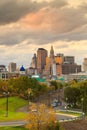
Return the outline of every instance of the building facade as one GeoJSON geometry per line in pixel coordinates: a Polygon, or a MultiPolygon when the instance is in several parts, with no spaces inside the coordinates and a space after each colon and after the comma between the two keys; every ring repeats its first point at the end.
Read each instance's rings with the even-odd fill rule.
{"type": "Polygon", "coordinates": [[[71,64],[67,63],[69,64],[62,64],[62,74],[68,74],[77,73],[81,72],[81,65],[78,65],[74,63],[75,64],[71,64]]]}
{"type": "Polygon", "coordinates": [[[83,71],[87,72],[87,58],[84,58],[83,65],[83,71]]]}
{"type": "MultiPolygon", "coordinates": [[[[49,57],[47,54],[47,50],[46,50],[43,48],[39,48],[37,51],[37,59],[36,57],[37,61],[37,67],[36,65],[37,74],[42,74],[44,76],[49,77],[56,76],[64,74],[67,75],[65,74],[69,74],[81,72],[81,65],[77,65],[75,62],[75,57],[73,56],[64,56],[64,54],[60,53],[58,53],[55,57],[53,46],[51,46],[49,57]]],[[[32,62],[31,66],[32,64],[31,68],[33,68],[34,58],[33,58],[32,62]]]]}
{"type": "Polygon", "coordinates": [[[37,72],[38,74],[42,74],[43,72],[44,66],[45,68],[47,54],[47,50],[46,50],[43,48],[39,48],[37,51],[37,72]]]}
{"type": "Polygon", "coordinates": [[[63,54],[57,54],[55,57],[54,52],[53,46],[51,46],[50,55],[50,56],[46,58],[46,63],[44,71],[44,74],[48,76],[51,75],[51,76],[55,76],[62,73],[61,66],[63,62],[63,54]]]}
{"type": "Polygon", "coordinates": [[[74,56],[64,56],[64,61],[65,63],[74,64],[75,63],[75,59],[74,56]]]}
{"type": "Polygon", "coordinates": [[[16,71],[17,68],[16,63],[10,62],[12,63],[9,63],[8,67],[8,71],[11,73],[16,71]]]}
{"type": "Polygon", "coordinates": [[[0,72],[6,72],[7,70],[5,65],[0,65],[0,72]]]}
{"type": "Polygon", "coordinates": [[[37,68],[37,58],[35,53],[34,55],[31,62],[30,67],[31,68],[35,68],[33,69],[37,68]]]}

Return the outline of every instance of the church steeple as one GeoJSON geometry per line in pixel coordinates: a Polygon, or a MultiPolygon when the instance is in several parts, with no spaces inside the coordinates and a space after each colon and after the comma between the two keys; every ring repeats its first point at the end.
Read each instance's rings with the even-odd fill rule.
{"type": "Polygon", "coordinates": [[[50,58],[54,58],[54,50],[52,45],[51,47],[50,54],[50,58]]]}

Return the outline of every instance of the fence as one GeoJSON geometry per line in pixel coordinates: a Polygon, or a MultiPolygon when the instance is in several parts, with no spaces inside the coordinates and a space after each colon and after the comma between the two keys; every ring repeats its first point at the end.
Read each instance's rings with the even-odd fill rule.
{"type": "MultiPolygon", "coordinates": [[[[65,114],[65,115],[70,113],[74,113],[75,114],[76,113],[77,114],[81,114],[79,116],[67,118],[65,119],[60,119],[59,122],[65,122],[69,121],[80,120],[84,118],[85,117],[85,113],[77,111],[64,110],[60,110],[60,112],[64,112],[65,114]]],[[[72,115],[72,114],[71,114],[71,115],[72,115]]]]}

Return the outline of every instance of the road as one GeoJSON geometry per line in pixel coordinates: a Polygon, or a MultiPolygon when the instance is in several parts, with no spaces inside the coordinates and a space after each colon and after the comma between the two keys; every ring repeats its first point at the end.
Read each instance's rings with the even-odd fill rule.
{"type": "Polygon", "coordinates": [[[3,126],[21,126],[25,124],[25,121],[8,121],[6,122],[0,122],[0,127],[3,126]]]}
{"type": "Polygon", "coordinates": [[[60,121],[61,120],[65,120],[75,118],[76,116],[64,114],[58,114],[60,113],[56,114],[57,119],[60,121]]]}
{"type": "MultiPolygon", "coordinates": [[[[26,124],[26,121],[9,121],[7,122],[0,122],[0,127],[5,126],[21,126],[26,124]]],[[[57,119],[59,120],[63,120],[71,118],[74,118],[70,115],[58,114],[56,114],[57,119]]]]}

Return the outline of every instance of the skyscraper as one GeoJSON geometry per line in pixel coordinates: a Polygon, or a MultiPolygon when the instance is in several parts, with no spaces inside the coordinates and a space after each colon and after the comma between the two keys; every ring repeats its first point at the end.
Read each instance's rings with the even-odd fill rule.
{"type": "Polygon", "coordinates": [[[16,63],[10,62],[12,63],[9,63],[8,67],[8,71],[11,72],[15,72],[16,70],[16,63]]]}
{"type": "Polygon", "coordinates": [[[30,67],[35,69],[36,67],[37,69],[37,58],[35,53],[34,55],[31,62],[30,67]]]}
{"type": "Polygon", "coordinates": [[[87,58],[84,58],[83,65],[83,71],[87,72],[87,58]]]}
{"type": "Polygon", "coordinates": [[[75,59],[74,56],[64,56],[64,62],[67,63],[74,64],[75,63],[75,59]]]}
{"type": "Polygon", "coordinates": [[[56,71],[56,67],[54,66],[56,66],[55,59],[53,46],[51,46],[50,52],[50,56],[48,57],[46,57],[46,63],[44,71],[45,76],[46,75],[51,75],[56,74],[55,69],[56,71]]]}
{"type": "Polygon", "coordinates": [[[52,45],[51,47],[50,54],[50,58],[53,59],[54,59],[54,50],[52,45]]]}
{"type": "Polygon", "coordinates": [[[47,52],[48,51],[43,48],[38,48],[37,53],[37,71],[40,75],[42,73],[46,63],[47,52]]]}
{"type": "Polygon", "coordinates": [[[54,51],[53,46],[51,46],[50,55],[50,63],[51,61],[50,68],[50,74],[53,75],[53,63],[55,63],[54,56],[54,51]]]}

